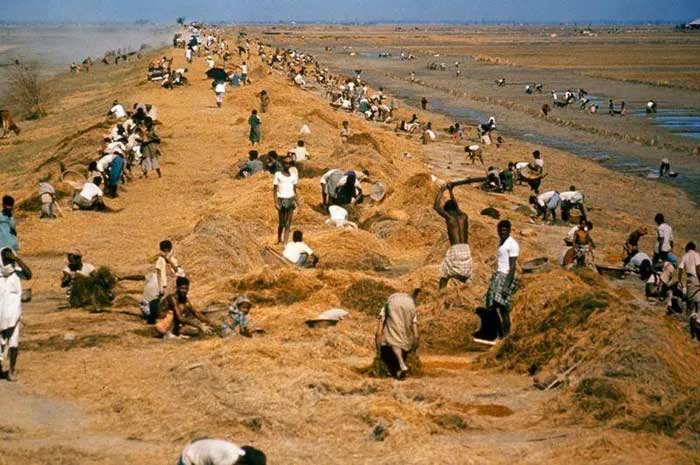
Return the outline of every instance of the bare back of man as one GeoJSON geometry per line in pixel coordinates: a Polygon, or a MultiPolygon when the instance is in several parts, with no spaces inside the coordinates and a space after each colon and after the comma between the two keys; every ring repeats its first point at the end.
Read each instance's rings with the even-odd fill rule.
{"type": "Polygon", "coordinates": [[[434,205],[434,210],[445,219],[450,246],[443,262],[440,267],[440,276],[439,289],[443,289],[451,279],[455,279],[463,283],[468,281],[471,277],[472,271],[472,263],[471,252],[468,243],[468,216],[460,210],[451,187],[443,186],[437,194],[434,205]],[[443,204],[442,201],[443,194],[446,189],[449,189],[450,199],[443,204]]]}

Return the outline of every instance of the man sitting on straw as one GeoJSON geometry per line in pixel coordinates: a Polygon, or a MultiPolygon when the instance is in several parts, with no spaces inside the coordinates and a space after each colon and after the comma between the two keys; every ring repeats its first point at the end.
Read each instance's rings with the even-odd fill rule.
{"type": "Polygon", "coordinates": [[[293,232],[293,238],[292,242],[287,243],[283,252],[283,256],[290,262],[301,268],[312,268],[316,266],[320,258],[314,252],[303,240],[303,233],[297,230],[293,232]]]}
{"type": "Polygon", "coordinates": [[[399,379],[404,379],[408,372],[408,368],[405,361],[408,354],[417,350],[419,343],[419,336],[416,307],[414,300],[421,290],[415,289],[412,295],[404,293],[395,293],[390,296],[378,316],[378,323],[375,336],[375,342],[377,354],[386,365],[391,375],[399,379]]]}
{"type": "Polygon", "coordinates": [[[104,192],[99,187],[102,181],[102,177],[98,176],[94,178],[93,182],[86,182],[80,191],[76,192],[73,198],[73,210],[105,210],[106,208],[103,199],[104,192]]]}
{"type": "Polygon", "coordinates": [[[72,249],[67,252],[67,266],[63,269],[61,283],[61,288],[67,288],[66,295],[70,299],[71,289],[76,276],[89,277],[95,273],[96,269],[92,264],[83,262],[82,257],[82,252],[77,249],[72,249]]]}
{"type": "Polygon", "coordinates": [[[165,297],[160,304],[159,313],[163,316],[156,321],[155,328],[158,334],[167,339],[177,338],[181,337],[181,331],[184,326],[190,326],[196,328],[200,334],[211,334],[214,324],[203,314],[194,308],[188,297],[189,287],[190,282],[188,278],[179,276],[176,280],[176,292],[165,297]]]}
{"type": "Polygon", "coordinates": [[[453,193],[453,186],[448,184],[440,188],[436,196],[434,204],[434,210],[445,219],[450,245],[444,260],[440,267],[440,273],[439,290],[444,289],[450,279],[454,278],[463,283],[467,282],[471,278],[472,270],[472,260],[470,248],[468,244],[468,216],[460,210],[453,193]],[[450,198],[442,205],[443,192],[449,190],[450,198]]]}

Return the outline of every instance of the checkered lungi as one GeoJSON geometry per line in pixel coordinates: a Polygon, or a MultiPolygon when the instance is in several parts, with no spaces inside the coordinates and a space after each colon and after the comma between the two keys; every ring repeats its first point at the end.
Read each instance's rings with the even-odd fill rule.
{"type": "Polygon", "coordinates": [[[488,309],[495,303],[509,309],[512,302],[512,296],[517,287],[517,280],[514,278],[510,286],[506,287],[507,274],[499,272],[495,272],[492,276],[488,290],[485,296],[485,303],[488,309]]]}

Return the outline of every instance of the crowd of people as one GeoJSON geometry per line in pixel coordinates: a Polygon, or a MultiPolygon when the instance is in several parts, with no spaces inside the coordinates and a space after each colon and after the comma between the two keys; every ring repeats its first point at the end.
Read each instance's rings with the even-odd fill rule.
{"type": "MultiPolygon", "coordinates": [[[[143,179],[154,171],[161,178],[157,110],[151,105],[136,102],[128,109],[115,99],[106,115],[112,126],[102,142],[97,158],[86,167],[85,182],[76,188],[71,200],[73,210],[107,210],[104,197],[118,197],[120,184],[133,181],[137,165],[143,179]]],[[[257,329],[250,316],[253,303],[245,294],[232,297],[224,322],[216,322],[189,300],[190,279],[175,255],[175,248],[171,240],[163,239],[150,272],[144,278],[144,291],[140,306],[145,320],[154,328],[154,333],[166,339],[181,339],[193,334],[252,335],[257,329]]],[[[293,228],[294,211],[301,207],[298,188],[300,168],[312,157],[302,137],[282,156],[273,150],[262,156],[256,149],[262,138],[260,113],[267,113],[271,99],[265,90],[255,95],[261,105],[248,116],[250,149],[247,160],[239,165],[237,175],[241,181],[268,172],[271,179],[272,202],[278,214],[276,237],[285,264],[299,268],[316,268],[322,259],[304,240],[303,231],[293,228]]],[[[700,257],[693,242],[689,242],[680,261],[673,253],[673,231],[662,214],[656,215],[657,233],[652,259],[639,249],[639,239],[648,232],[644,228],[633,232],[625,245],[625,267],[645,281],[647,297],[663,300],[670,314],[682,312],[685,304],[693,337],[700,339],[700,257]]],[[[361,118],[383,124],[392,123],[395,103],[381,88],[373,93],[358,69],[352,78],[332,74],[310,55],[296,51],[275,49],[239,36],[238,57],[250,59],[252,48],[271,71],[285,74],[295,86],[327,95],[331,106],[361,118]]],[[[512,192],[517,184],[527,184],[530,192],[529,202],[543,221],[556,220],[558,210],[563,221],[569,221],[576,210],[579,222],[570,230],[559,262],[565,266],[592,266],[595,244],[591,235],[592,226],[584,200],[584,194],[572,185],[565,191],[551,190],[539,193],[546,174],[541,152],[535,150],[530,161],[510,162],[504,171],[490,165],[484,178],[476,178],[487,191],[512,192]]],[[[21,279],[32,279],[31,267],[20,258],[13,197],[4,196],[0,217],[0,361],[9,360],[9,379],[16,379],[22,292],[21,279]]],[[[519,283],[516,275],[521,249],[509,220],[500,220],[496,227],[495,265],[478,314],[482,323],[473,336],[477,341],[492,345],[511,332],[510,309],[519,283]]],[[[419,346],[417,303],[419,288],[410,293],[393,293],[379,312],[375,338],[377,353],[393,376],[401,380],[409,374],[407,359],[419,346]]],[[[469,244],[469,216],[460,208],[454,189],[476,180],[442,182],[433,203],[434,212],[445,220],[449,247],[439,268],[438,290],[443,291],[452,280],[468,286],[474,275],[472,253],[469,244]]],[[[347,209],[367,201],[367,185],[372,182],[368,170],[344,167],[328,169],[320,178],[320,205],[329,216],[326,224],[352,228],[347,209]]],[[[209,439],[192,442],[182,452],[180,462],[187,465],[220,464],[265,464],[265,454],[251,447],[240,447],[222,440],[209,439]]],[[[217,54],[225,69],[230,58],[229,44],[215,31],[197,28],[185,44],[187,62],[207,52],[207,66],[211,71],[218,66],[211,55],[217,54]]],[[[69,297],[75,283],[98,272],[95,266],[83,260],[84,252],[76,248],[67,252],[67,265],[63,270],[60,284],[69,297]]],[[[227,84],[246,85],[249,81],[248,65],[243,60],[235,72],[213,82],[217,106],[222,107],[227,84]]],[[[424,144],[438,137],[430,122],[422,123],[414,113],[412,120],[399,122],[394,130],[411,135],[419,131],[424,144]]],[[[54,187],[44,181],[39,188],[42,218],[54,218],[57,205],[54,187]]],[[[171,70],[172,59],[163,58],[149,68],[149,74],[178,75],[183,79],[185,71],[171,70]]],[[[476,127],[481,144],[490,145],[496,125],[494,117],[476,127]]],[[[479,145],[464,147],[472,160],[484,161],[479,145]]],[[[455,123],[448,132],[456,143],[463,138],[463,127],[455,123]]],[[[340,130],[340,141],[345,143],[353,136],[347,119],[340,130]]],[[[566,91],[565,103],[577,97],[566,91]]],[[[585,98],[585,91],[579,90],[578,99],[585,98]]]]}

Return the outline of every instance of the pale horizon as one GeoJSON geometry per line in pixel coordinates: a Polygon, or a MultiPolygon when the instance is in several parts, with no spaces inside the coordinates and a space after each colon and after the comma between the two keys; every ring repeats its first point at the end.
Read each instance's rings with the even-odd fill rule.
{"type": "Polygon", "coordinates": [[[431,8],[427,10],[425,2],[409,0],[399,3],[388,0],[350,0],[346,1],[302,0],[242,0],[234,4],[224,0],[205,0],[195,4],[181,0],[153,0],[145,4],[139,0],[25,0],[21,2],[2,0],[0,6],[3,12],[2,23],[57,23],[64,24],[99,23],[128,23],[143,21],[165,25],[173,24],[178,17],[207,22],[237,24],[270,23],[289,23],[294,22],[323,24],[346,23],[471,24],[487,23],[504,24],[546,24],[551,25],[581,23],[610,24],[683,23],[700,17],[700,3],[695,0],[668,0],[661,9],[657,0],[534,0],[517,2],[513,0],[493,0],[486,9],[484,4],[475,0],[442,0],[430,3],[431,8]]]}

